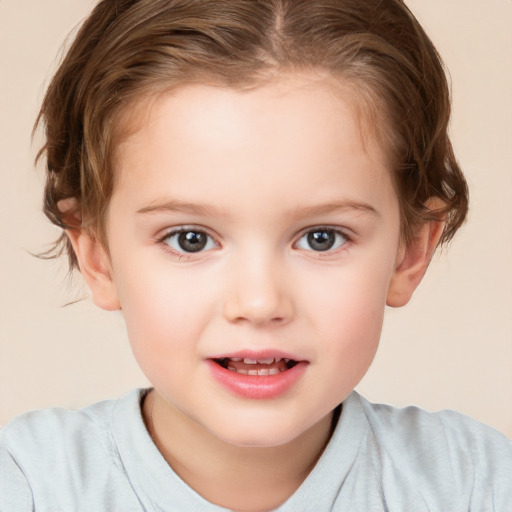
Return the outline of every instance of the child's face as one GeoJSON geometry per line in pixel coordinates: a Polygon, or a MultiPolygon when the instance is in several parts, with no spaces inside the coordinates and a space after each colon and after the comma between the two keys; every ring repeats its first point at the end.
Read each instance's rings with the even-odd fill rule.
{"type": "Polygon", "coordinates": [[[107,215],[107,232],[113,288],[122,308],[135,357],[167,407],[192,420],[223,441],[243,446],[273,446],[291,441],[328,415],[353,389],[366,372],[377,349],[389,286],[401,251],[398,203],[385,157],[371,144],[364,144],[353,111],[327,83],[291,77],[246,93],[205,86],[189,86],[162,97],[152,107],[146,123],[119,147],[118,177],[107,215]],[[238,359],[292,359],[290,363],[243,365],[238,359]],[[249,376],[242,373],[250,367],[268,375],[249,376]]]}

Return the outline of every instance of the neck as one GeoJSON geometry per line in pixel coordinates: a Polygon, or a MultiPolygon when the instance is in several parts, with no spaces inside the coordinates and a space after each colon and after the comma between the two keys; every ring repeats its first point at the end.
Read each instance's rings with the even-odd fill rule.
{"type": "Polygon", "coordinates": [[[327,416],[291,442],[281,446],[260,448],[253,448],[234,446],[215,437],[199,425],[165,402],[156,392],[152,391],[145,400],[143,407],[143,414],[149,433],[159,450],[178,476],[205,499],[217,505],[240,512],[259,512],[271,510],[277,507],[293,494],[312,470],[328,441],[331,433],[332,414],[327,416]]]}

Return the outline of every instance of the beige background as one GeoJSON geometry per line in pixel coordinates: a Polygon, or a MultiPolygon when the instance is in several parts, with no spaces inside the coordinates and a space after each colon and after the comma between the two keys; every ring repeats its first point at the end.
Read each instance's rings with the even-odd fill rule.
{"type": "MultiPolygon", "coordinates": [[[[409,0],[408,4],[427,29],[451,70],[454,98],[454,115],[451,128],[454,145],[472,188],[471,217],[449,249],[435,258],[428,276],[407,308],[388,311],[380,352],[359,389],[372,400],[401,405],[412,403],[429,409],[454,408],[490,424],[512,437],[512,30],[512,0],[409,0]]],[[[67,284],[64,262],[42,262],[29,254],[44,249],[58,234],[40,212],[42,181],[42,170],[35,171],[32,163],[38,144],[30,141],[31,126],[64,37],[92,7],[94,0],[0,0],[0,347],[0,424],[28,409],[51,406],[81,406],[103,398],[118,396],[132,387],[146,384],[130,353],[120,314],[100,312],[88,299],[66,308],[62,305],[87,294],[78,276],[71,287],[67,284]]]]}

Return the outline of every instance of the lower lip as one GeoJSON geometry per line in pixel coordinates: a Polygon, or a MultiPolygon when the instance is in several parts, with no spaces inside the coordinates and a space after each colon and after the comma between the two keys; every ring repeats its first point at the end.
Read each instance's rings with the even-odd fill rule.
{"type": "Polygon", "coordinates": [[[228,389],[231,393],[244,398],[255,399],[270,399],[282,396],[294,386],[304,373],[307,366],[307,362],[299,362],[293,367],[278,374],[274,375],[254,376],[241,374],[224,368],[211,359],[207,361],[214,378],[224,387],[228,389]]]}

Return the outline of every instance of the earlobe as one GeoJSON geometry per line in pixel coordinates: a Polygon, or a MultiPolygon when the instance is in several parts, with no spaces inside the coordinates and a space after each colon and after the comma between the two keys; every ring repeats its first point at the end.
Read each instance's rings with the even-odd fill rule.
{"type": "MultiPolygon", "coordinates": [[[[415,290],[420,283],[430,263],[432,257],[442,235],[444,226],[444,220],[440,218],[435,220],[428,221],[421,225],[412,241],[400,249],[395,270],[389,286],[386,304],[392,307],[400,307],[406,305],[411,298],[415,290]]],[[[426,206],[432,210],[440,208],[441,200],[434,198],[427,202],[426,206]]]]}
{"type": "Polygon", "coordinates": [[[101,308],[107,310],[112,311],[121,309],[107,252],[98,239],[85,230],[78,228],[73,229],[68,229],[66,232],[70,240],[78,260],[80,270],[90,288],[94,303],[101,308]]]}

